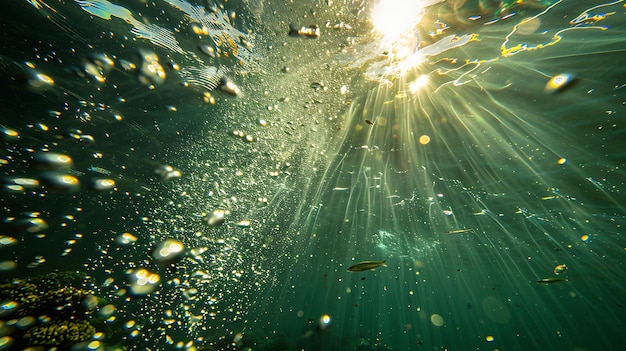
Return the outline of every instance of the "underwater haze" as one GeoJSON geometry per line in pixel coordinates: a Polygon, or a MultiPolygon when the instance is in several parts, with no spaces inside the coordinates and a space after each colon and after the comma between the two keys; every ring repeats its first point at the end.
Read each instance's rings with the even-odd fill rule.
{"type": "Polygon", "coordinates": [[[2,221],[0,225],[0,350],[310,350],[314,351],[425,350],[621,350],[626,344],[626,236],[626,1],[577,0],[13,0],[3,1],[0,62],[0,156],[2,221]]]}

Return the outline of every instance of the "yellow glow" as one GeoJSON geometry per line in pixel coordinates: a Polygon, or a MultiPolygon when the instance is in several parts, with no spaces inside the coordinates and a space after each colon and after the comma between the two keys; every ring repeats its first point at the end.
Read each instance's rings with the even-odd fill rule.
{"type": "Polygon", "coordinates": [[[428,76],[426,75],[421,75],[414,81],[409,84],[409,90],[414,94],[422,88],[428,83],[428,76]]]}

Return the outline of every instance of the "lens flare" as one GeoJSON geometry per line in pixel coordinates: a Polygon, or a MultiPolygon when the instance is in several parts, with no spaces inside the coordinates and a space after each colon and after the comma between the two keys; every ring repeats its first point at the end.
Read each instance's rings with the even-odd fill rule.
{"type": "Polygon", "coordinates": [[[413,31],[415,27],[422,18],[426,4],[426,1],[404,0],[389,0],[385,1],[381,1],[373,8],[371,19],[377,31],[383,35],[388,40],[392,42],[399,40],[404,36],[413,31]]]}

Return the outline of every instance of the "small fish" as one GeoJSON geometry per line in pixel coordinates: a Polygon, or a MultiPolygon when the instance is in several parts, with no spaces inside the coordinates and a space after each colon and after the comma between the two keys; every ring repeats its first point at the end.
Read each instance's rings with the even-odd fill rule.
{"type": "Polygon", "coordinates": [[[359,272],[369,270],[373,270],[380,266],[386,266],[385,261],[386,263],[386,259],[382,261],[363,261],[355,264],[351,266],[347,269],[347,271],[352,272],[359,272]]]}
{"type": "Polygon", "coordinates": [[[556,277],[558,278],[543,278],[537,281],[538,284],[546,284],[563,282],[567,282],[568,280],[568,278],[556,277]]]}

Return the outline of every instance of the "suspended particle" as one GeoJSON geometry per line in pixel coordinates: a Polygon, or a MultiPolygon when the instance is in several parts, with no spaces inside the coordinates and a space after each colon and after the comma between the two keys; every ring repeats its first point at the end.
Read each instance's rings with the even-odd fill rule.
{"type": "Polygon", "coordinates": [[[107,318],[111,316],[115,313],[116,309],[116,307],[115,306],[111,304],[107,304],[107,305],[101,307],[98,312],[100,316],[100,317],[107,318]]]}
{"type": "Polygon", "coordinates": [[[216,101],[215,97],[212,96],[210,92],[204,92],[203,96],[203,100],[206,104],[207,103],[214,105],[216,102],[216,101]]]}
{"type": "Polygon", "coordinates": [[[7,335],[5,336],[0,337],[0,350],[6,350],[10,349],[14,342],[14,338],[10,336],[7,335]]]}
{"type": "Polygon", "coordinates": [[[224,76],[220,81],[220,83],[219,88],[223,91],[235,96],[238,96],[241,92],[240,88],[233,82],[224,76]]]}
{"type": "Polygon", "coordinates": [[[204,44],[200,44],[198,47],[201,52],[210,57],[213,58],[217,57],[217,54],[215,48],[209,45],[204,44]]]}
{"type": "Polygon", "coordinates": [[[205,216],[205,220],[208,225],[212,227],[218,226],[223,224],[225,220],[225,217],[227,213],[225,210],[220,209],[216,209],[210,214],[205,216]]]}
{"type": "Polygon", "coordinates": [[[138,72],[138,80],[143,84],[151,86],[158,85],[162,84],[166,78],[166,74],[164,69],[160,63],[157,55],[151,52],[142,50],[139,52],[139,56],[141,63],[140,68],[138,72]]]}
{"type": "Polygon", "coordinates": [[[137,69],[137,65],[133,62],[126,60],[122,59],[118,61],[118,63],[122,70],[126,71],[127,72],[133,71],[137,69]]]}
{"type": "Polygon", "coordinates": [[[43,185],[48,189],[53,191],[62,192],[69,192],[67,193],[75,192],[79,190],[80,186],[79,180],[75,176],[58,172],[45,172],[41,174],[40,179],[43,185]]]}
{"type": "Polygon", "coordinates": [[[429,143],[430,141],[430,137],[427,135],[423,135],[419,137],[419,143],[423,145],[425,145],[429,143]]]}
{"type": "Polygon", "coordinates": [[[84,65],[83,70],[91,79],[95,81],[100,83],[104,83],[106,80],[106,78],[100,67],[90,62],[86,62],[84,65]]]}
{"type": "Polygon", "coordinates": [[[567,271],[568,269],[567,265],[565,264],[560,264],[556,266],[555,266],[554,270],[554,274],[557,275],[558,275],[567,271]]]}
{"type": "Polygon", "coordinates": [[[113,189],[116,185],[114,180],[112,179],[100,178],[93,178],[91,184],[91,188],[98,191],[109,190],[113,189]]]}
{"type": "Polygon", "coordinates": [[[0,126],[0,135],[2,138],[2,140],[10,140],[19,138],[19,132],[15,130],[0,126]]]}
{"type": "Polygon", "coordinates": [[[137,296],[146,295],[155,291],[160,283],[161,279],[159,274],[150,271],[144,268],[140,268],[132,270],[128,273],[130,284],[129,288],[132,294],[137,296]]]}
{"type": "Polygon", "coordinates": [[[182,176],[182,173],[178,170],[169,165],[163,165],[159,167],[153,171],[158,175],[165,181],[167,181],[178,178],[182,176]]]}
{"type": "Polygon", "coordinates": [[[551,78],[546,85],[544,89],[545,93],[550,94],[557,93],[570,86],[574,83],[575,77],[571,74],[566,73],[562,73],[551,78]]]}
{"type": "Polygon", "coordinates": [[[208,35],[209,33],[209,31],[207,27],[205,26],[194,23],[190,26],[194,34],[199,35],[208,35]]]}
{"type": "Polygon", "coordinates": [[[18,186],[24,189],[33,189],[38,188],[40,184],[38,180],[30,178],[17,178],[7,177],[9,178],[4,178],[4,183],[7,185],[13,185],[18,186]]]}
{"type": "Polygon", "coordinates": [[[29,328],[34,325],[36,321],[35,317],[31,316],[26,316],[17,320],[14,325],[16,327],[19,329],[24,330],[29,328]]]}
{"type": "MultiPolygon", "coordinates": [[[[238,222],[237,221],[236,226],[237,226],[241,228],[249,228],[251,224],[252,223],[248,220],[243,220],[238,222]]],[[[0,242],[1,244],[1,240],[0,242]]]]}
{"type": "Polygon", "coordinates": [[[137,237],[130,233],[124,233],[116,237],[115,242],[120,245],[128,245],[133,243],[137,241],[137,237]]]}
{"type": "Polygon", "coordinates": [[[234,336],[233,340],[233,344],[238,348],[241,347],[241,346],[243,342],[243,333],[238,333],[234,336]]]}
{"type": "Polygon", "coordinates": [[[0,272],[3,272],[12,270],[16,268],[17,268],[17,263],[14,261],[10,260],[0,261],[0,272]]]}
{"type": "Polygon", "coordinates": [[[53,86],[55,83],[53,79],[47,75],[34,71],[28,73],[27,82],[32,91],[36,91],[41,90],[45,90],[53,86]]]}
{"type": "Polygon", "coordinates": [[[99,299],[94,295],[90,294],[86,296],[82,302],[83,307],[88,311],[92,311],[94,310],[98,307],[99,299]]]}
{"type": "Polygon", "coordinates": [[[0,317],[4,317],[7,316],[17,310],[20,304],[16,301],[5,300],[0,303],[0,317]]]}
{"type": "Polygon", "coordinates": [[[73,161],[71,157],[67,155],[57,153],[49,152],[37,152],[33,157],[32,165],[37,169],[42,170],[47,170],[64,171],[70,169],[73,165],[73,161]]]}
{"type": "Polygon", "coordinates": [[[40,233],[44,231],[49,227],[45,220],[41,218],[25,218],[17,220],[11,222],[11,226],[13,230],[17,232],[40,233]]]}
{"type": "Polygon", "coordinates": [[[289,35],[292,36],[305,36],[311,38],[319,38],[321,34],[321,32],[319,26],[315,25],[311,25],[307,27],[303,26],[300,28],[292,24],[290,24],[289,35]]]}
{"type": "Polygon", "coordinates": [[[177,261],[181,258],[184,253],[185,247],[183,243],[177,240],[173,239],[167,239],[155,245],[152,249],[152,257],[158,262],[162,264],[169,264],[173,263],[177,261]]]}
{"type": "Polygon", "coordinates": [[[0,249],[7,247],[13,246],[17,244],[18,243],[17,239],[8,236],[0,235],[0,249]]]}
{"type": "Polygon", "coordinates": [[[331,317],[327,314],[325,314],[321,316],[318,322],[318,330],[321,332],[325,331],[330,327],[331,321],[331,317]]]}
{"type": "Polygon", "coordinates": [[[135,320],[129,320],[124,324],[124,328],[128,330],[130,330],[134,329],[137,325],[137,324],[135,320]]]}

